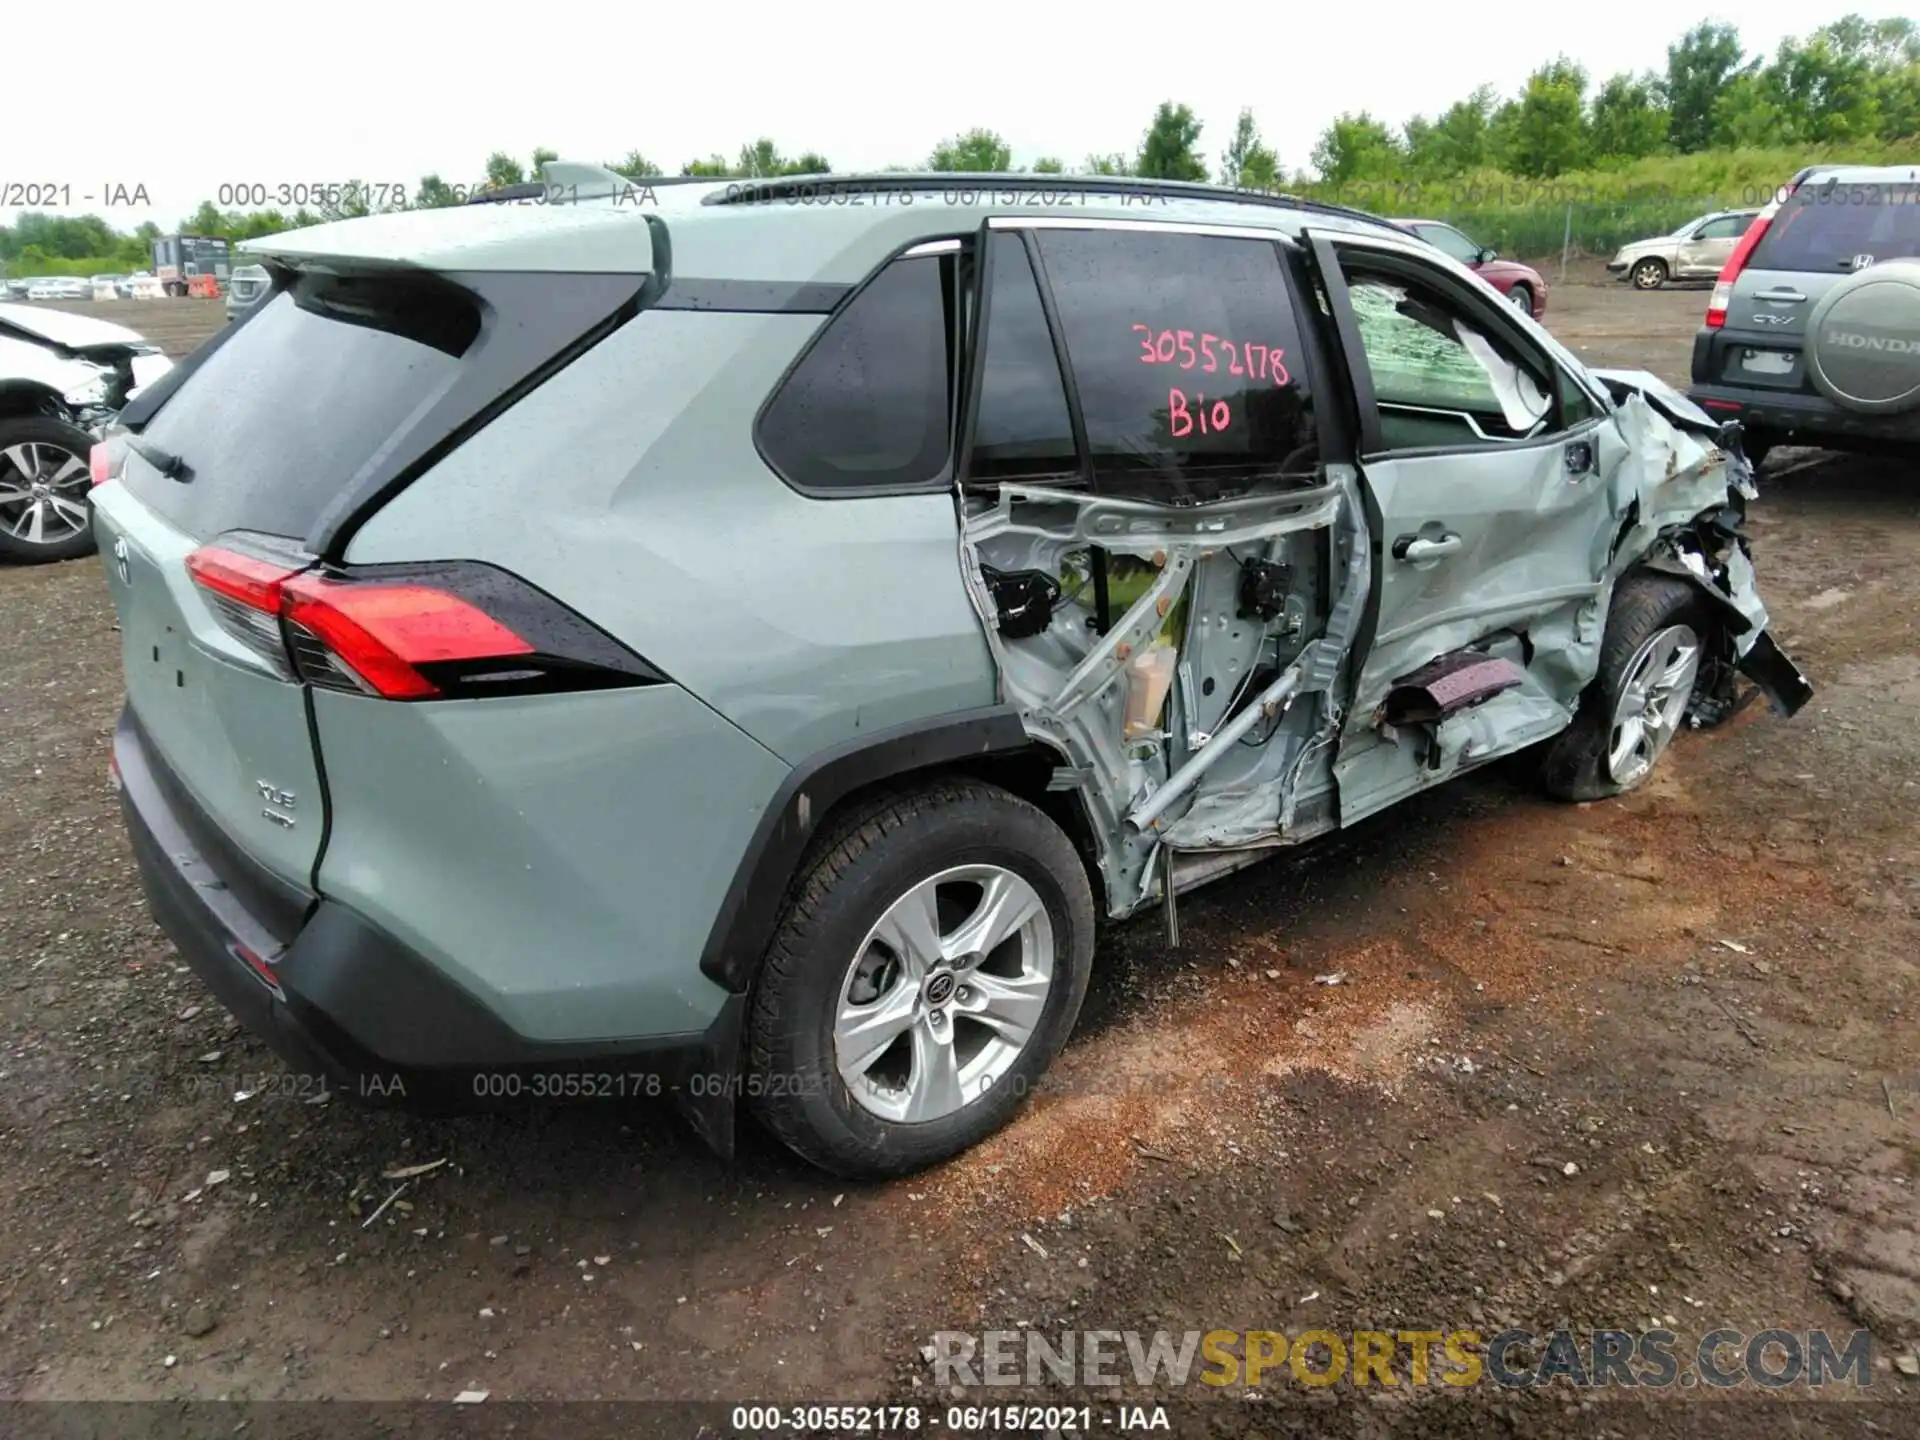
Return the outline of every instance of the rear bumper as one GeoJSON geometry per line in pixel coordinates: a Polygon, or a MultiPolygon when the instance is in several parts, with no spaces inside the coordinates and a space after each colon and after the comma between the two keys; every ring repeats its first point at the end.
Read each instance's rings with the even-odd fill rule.
{"type": "Polygon", "coordinates": [[[1749,433],[1761,431],[1778,442],[1877,451],[1909,451],[1920,446],[1920,409],[1889,415],[1867,415],[1845,409],[1819,393],[1805,389],[1799,377],[1803,361],[1798,350],[1768,336],[1705,326],[1696,332],[1688,397],[1718,419],[1738,419],[1749,433]],[[1778,386],[1742,383],[1732,363],[1733,354],[1748,346],[1788,350],[1794,369],[1778,386]]]}
{"type": "Polygon", "coordinates": [[[1688,397],[1718,419],[1739,419],[1748,432],[1764,431],[1781,443],[1895,449],[1920,448],[1920,411],[1893,416],[1860,415],[1835,405],[1824,396],[1766,390],[1762,388],[1716,384],[1695,384],[1688,389],[1688,397]]]}
{"type": "Polygon", "coordinates": [[[425,1109],[489,1108],[504,1101],[672,1099],[716,1151],[732,1154],[732,1108],[745,997],[733,994],[707,1031],[558,1046],[521,1037],[417,953],[354,912],[322,897],[307,896],[304,915],[290,908],[285,883],[249,873],[246,858],[208,842],[209,827],[148,745],[130,708],[116,726],[113,751],[130,840],[151,911],[184,960],[228,1010],[297,1072],[353,1098],[425,1109]]]}

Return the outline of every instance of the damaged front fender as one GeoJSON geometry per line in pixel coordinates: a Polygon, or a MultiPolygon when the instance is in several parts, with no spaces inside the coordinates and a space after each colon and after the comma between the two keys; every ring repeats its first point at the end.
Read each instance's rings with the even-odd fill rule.
{"type": "Polygon", "coordinates": [[[1616,581],[1635,568],[1671,574],[1692,584],[1723,622],[1735,668],[1758,686],[1778,713],[1791,717],[1811,699],[1813,686],[1769,634],[1769,614],[1758,592],[1746,522],[1746,502],[1757,497],[1752,468],[1731,433],[1673,388],[1647,372],[1594,371],[1620,403],[1615,420],[1637,463],[1620,467],[1616,508],[1627,517],[1616,542],[1612,570],[1616,581]]]}

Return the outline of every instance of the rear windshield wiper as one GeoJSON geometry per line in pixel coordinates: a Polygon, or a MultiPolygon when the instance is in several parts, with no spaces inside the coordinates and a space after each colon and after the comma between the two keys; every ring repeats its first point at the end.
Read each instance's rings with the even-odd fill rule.
{"type": "Polygon", "coordinates": [[[165,476],[181,483],[189,483],[192,478],[192,471],[181,458],[151,441],[128,433],[124,438],[128,448],[165,476]]]}

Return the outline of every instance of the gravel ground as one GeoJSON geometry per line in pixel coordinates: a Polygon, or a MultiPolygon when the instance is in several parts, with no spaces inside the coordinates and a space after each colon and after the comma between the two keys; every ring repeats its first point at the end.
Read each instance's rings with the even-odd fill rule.
{"type": "MultiPolygon", "coordinates": [[[[1874,1331],[1869,1406],[1672,1389],[1644,1410],[1566,1390],[1361,1393],[1269,1383],[1263,1403],[1230,1389],[1178,1415],[1183,1434],[1463,1435],[1760,1433],[1792,1419],[1800,1433],[1920,1433],[1907,1355],[1920,1336],[1920,1072],[1915,1072],[1920,664],[1920,509],[1909,466],[1783,450],[1769,462],[1753,524],[1761,579],[1781,636],[1820,691],[1791,723],[1754,706],[1721,730],[1682,737],[1649,787],[1619,802],[1554,806],[1503,772],[1471,777],[1312,850],[1226,879],[1183,904],[1180,949],[1145,922],[1110,936],[1057,1087],[997,1139],[932,1174],[861,1188],[818,1179],[751,1135],[733,1167],[719,1166],[665,1112],[630,1106],[435,1121],[306,1102],[186,973],[144,912],[105,765],[121,683],[98,561],[0,573],[0,1227],[0,1398],[447,1398],[470,1387],[504,1398],[939,1400],[919,1351],[936,1329],[1472,1328],[1598,1326],[1874,1331]],[[434,1163],[374,1220],[393,1168],[434,1163]]],[[[1704,296],[1569,282],[1552,291],[1549,323],[1590,361],[1649,368],[1681,382],[1704,296]]],[[[102,305],[180,353],[221,322],[217,304],[177,301],[102,305]]]]}

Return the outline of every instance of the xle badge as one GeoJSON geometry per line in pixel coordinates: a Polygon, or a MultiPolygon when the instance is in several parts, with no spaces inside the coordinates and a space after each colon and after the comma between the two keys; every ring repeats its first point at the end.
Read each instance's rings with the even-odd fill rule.
{"type": "Polygon", "coordinates": [[[281,790],[264,780],[256,782],[257,792],[270,808],[263,808],[261,814],[270,821],[289,829],[294,828],[296,822],[292,815],[284,813],[295,809],[296,799],[293,793],[281,790]]]}

